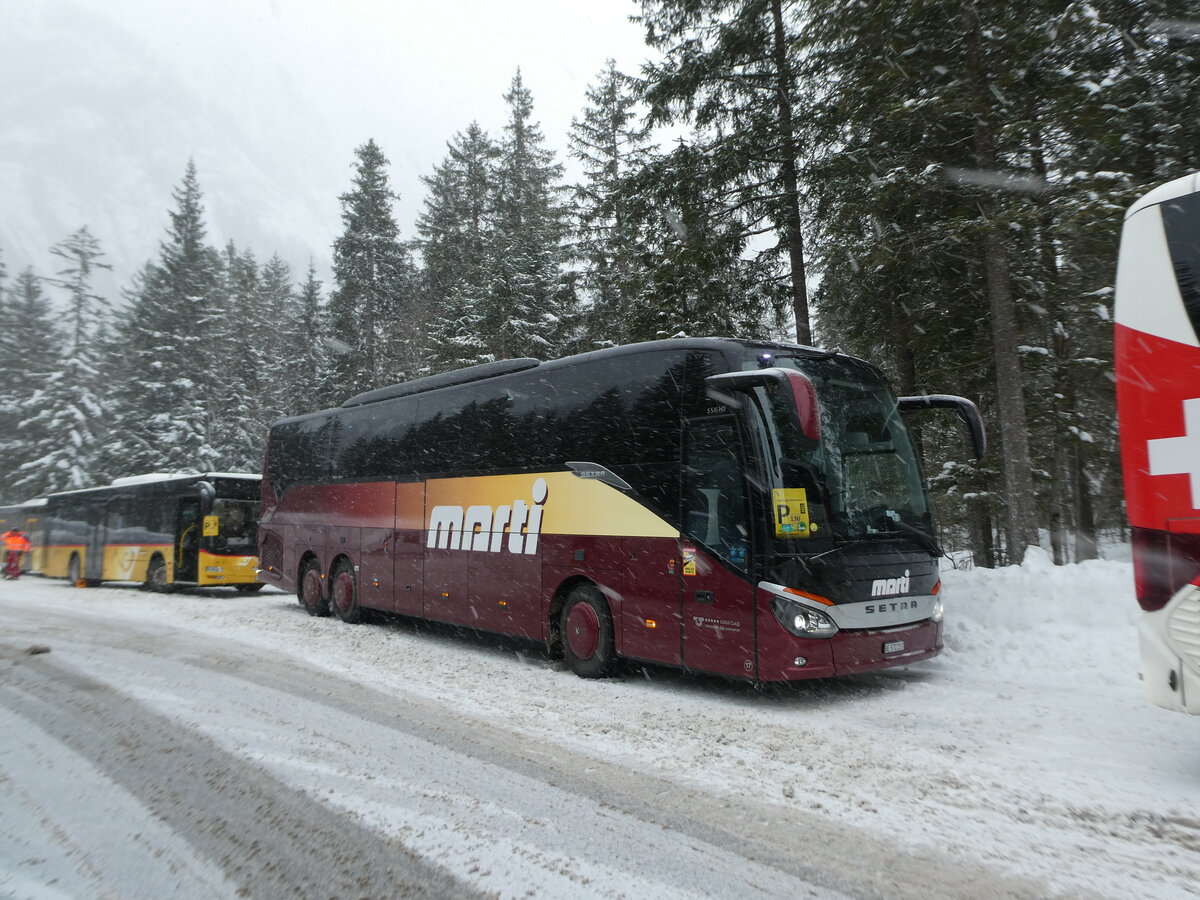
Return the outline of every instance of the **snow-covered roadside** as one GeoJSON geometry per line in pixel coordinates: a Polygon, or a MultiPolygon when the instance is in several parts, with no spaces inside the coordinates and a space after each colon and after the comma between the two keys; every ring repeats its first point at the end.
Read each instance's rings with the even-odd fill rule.
{"type": "MultiPolygon", "coordinates": [[[[1129,564],[1100,561],[1056,569],[1036,554],[1023,567],[945,573],[947,651],[941,658],[902,670],[759,692],[749,686],[656,669],[598,683],[578,680],[527,645],[425,629],[403,620],[354,628],[305,616],[290,596],[268,593],[252,599],[219,594],[159,597],[112,586],[85,592],[33,579],[0,589],[0,623],[6,605],[70,612],[110,623],[150,623],[221,638],[229,649],[260,647],[361,679],[398,698],[441,705],[524,739],[619,765],[635,779],[643,771],[687,788],[811,811],[919,852],[935,851],[1007,875],[1032,877],[1051,895],[1188,897],[1200,881],[1200,722],[1147,706],[1139,686],[1129,564]]],[[[326,799],[386,823],[388,815],[348,788],[326,799]]],[[[187,715],[149,684],[128,683],[124,690],[166,712],[187,715]]],[[[256,760],[284,780],[304,787],[294,764],[282,756],[256,760]]],[[[237,749],[236,722],[208,729],[228,749],[237,749]]]]}

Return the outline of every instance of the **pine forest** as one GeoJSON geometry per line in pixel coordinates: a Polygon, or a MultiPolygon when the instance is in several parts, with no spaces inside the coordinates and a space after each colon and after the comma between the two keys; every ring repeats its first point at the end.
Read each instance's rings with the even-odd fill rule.
{"type": "Polygon", "coordinates": [[[645,0],[631,5],[655,60],[630,73],[610,63],[595,75],[558,155],[540,125],[535,95],[519,71],[494,91],[507,122],[497,134],[465,121],[425,178],[423,198],[399,198],[389,183],[389,148],[368,140],[353,151],[328,283],[260,247],[214,246],[207,237],[202,169],[188,160],[165,208],[159,253],[126,278],[120,296],[100,296],[95,274],[106,266],[104,238],[83,224],[52,248],[56,271],[19,268],[0,246],[0,302],[7,327],[0,338],[0,435],[8,461],[0,497],[8,504],[150,471],[259,471],[267,427],[280,417],[321,409],[371,388],[492,360],[529,356],[545,359],[632,342],[692,335],[782,340],[846,351],[882,367],[898,394],[953,393],[974,399],[988,422],[992,452],[974,465],[956,423],[932,413],[914,419],[945,548],[968,551],[980,567],[1020,560],[1029,545],[1045,541],[1057,563],[1092,558],[1102,535],[1121,538],[1124,530],[1112,376],[1112,292],[1122,211],[1149,187],[1200,169],[1200,33],[1178,24],[1198,17],[1195,0],[1025,0],[645,0]],[[401,202],[418,210],[413,234],[402,233],[395,214],[401,202]]]}

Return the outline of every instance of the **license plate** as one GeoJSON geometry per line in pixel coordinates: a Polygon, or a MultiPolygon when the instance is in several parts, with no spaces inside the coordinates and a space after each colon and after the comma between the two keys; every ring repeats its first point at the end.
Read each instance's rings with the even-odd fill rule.
{"type": "Polygon", "coordinates": [[[903,650],[905,646],[904,641],[891,641],[883,644],[883,652],[885,654],[898,652],[903,650]]]}

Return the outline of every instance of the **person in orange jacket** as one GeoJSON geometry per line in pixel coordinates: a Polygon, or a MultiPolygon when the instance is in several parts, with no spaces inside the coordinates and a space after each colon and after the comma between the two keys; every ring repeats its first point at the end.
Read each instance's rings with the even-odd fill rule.
{"type": "Polygon", "coordinates": [[[5,578],[18,579],[21,571],[21,559],[24,553],[28,552],[31,547],[31,543],[26,535],[18,529],[11,529],[0,536],[4,540],[6,548],[6,563],[4,571],[5,578]]]}

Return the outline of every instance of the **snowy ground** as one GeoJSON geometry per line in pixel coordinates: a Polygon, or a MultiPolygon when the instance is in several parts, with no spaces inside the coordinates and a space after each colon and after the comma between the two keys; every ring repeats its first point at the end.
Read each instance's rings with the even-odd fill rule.
{"type": "Polygon", "coordinates": [[[434,896],[575,897],[1184,897],[1200,895],[1200,720],[1151,708],[1137,678],[1135,617],[1128,563],[1096,562],[1056,569],[1039,556],[1018,569],[945,573],[946,651],[941,658],[887,673],[767,690],[655,668],[596,683],[578,679],[530,645],[394,620],[355,627],[307,617],[290,595],[149,594],[116,585],[84,591],[34,577],[0,585],[0,897],[434,896]]]}

